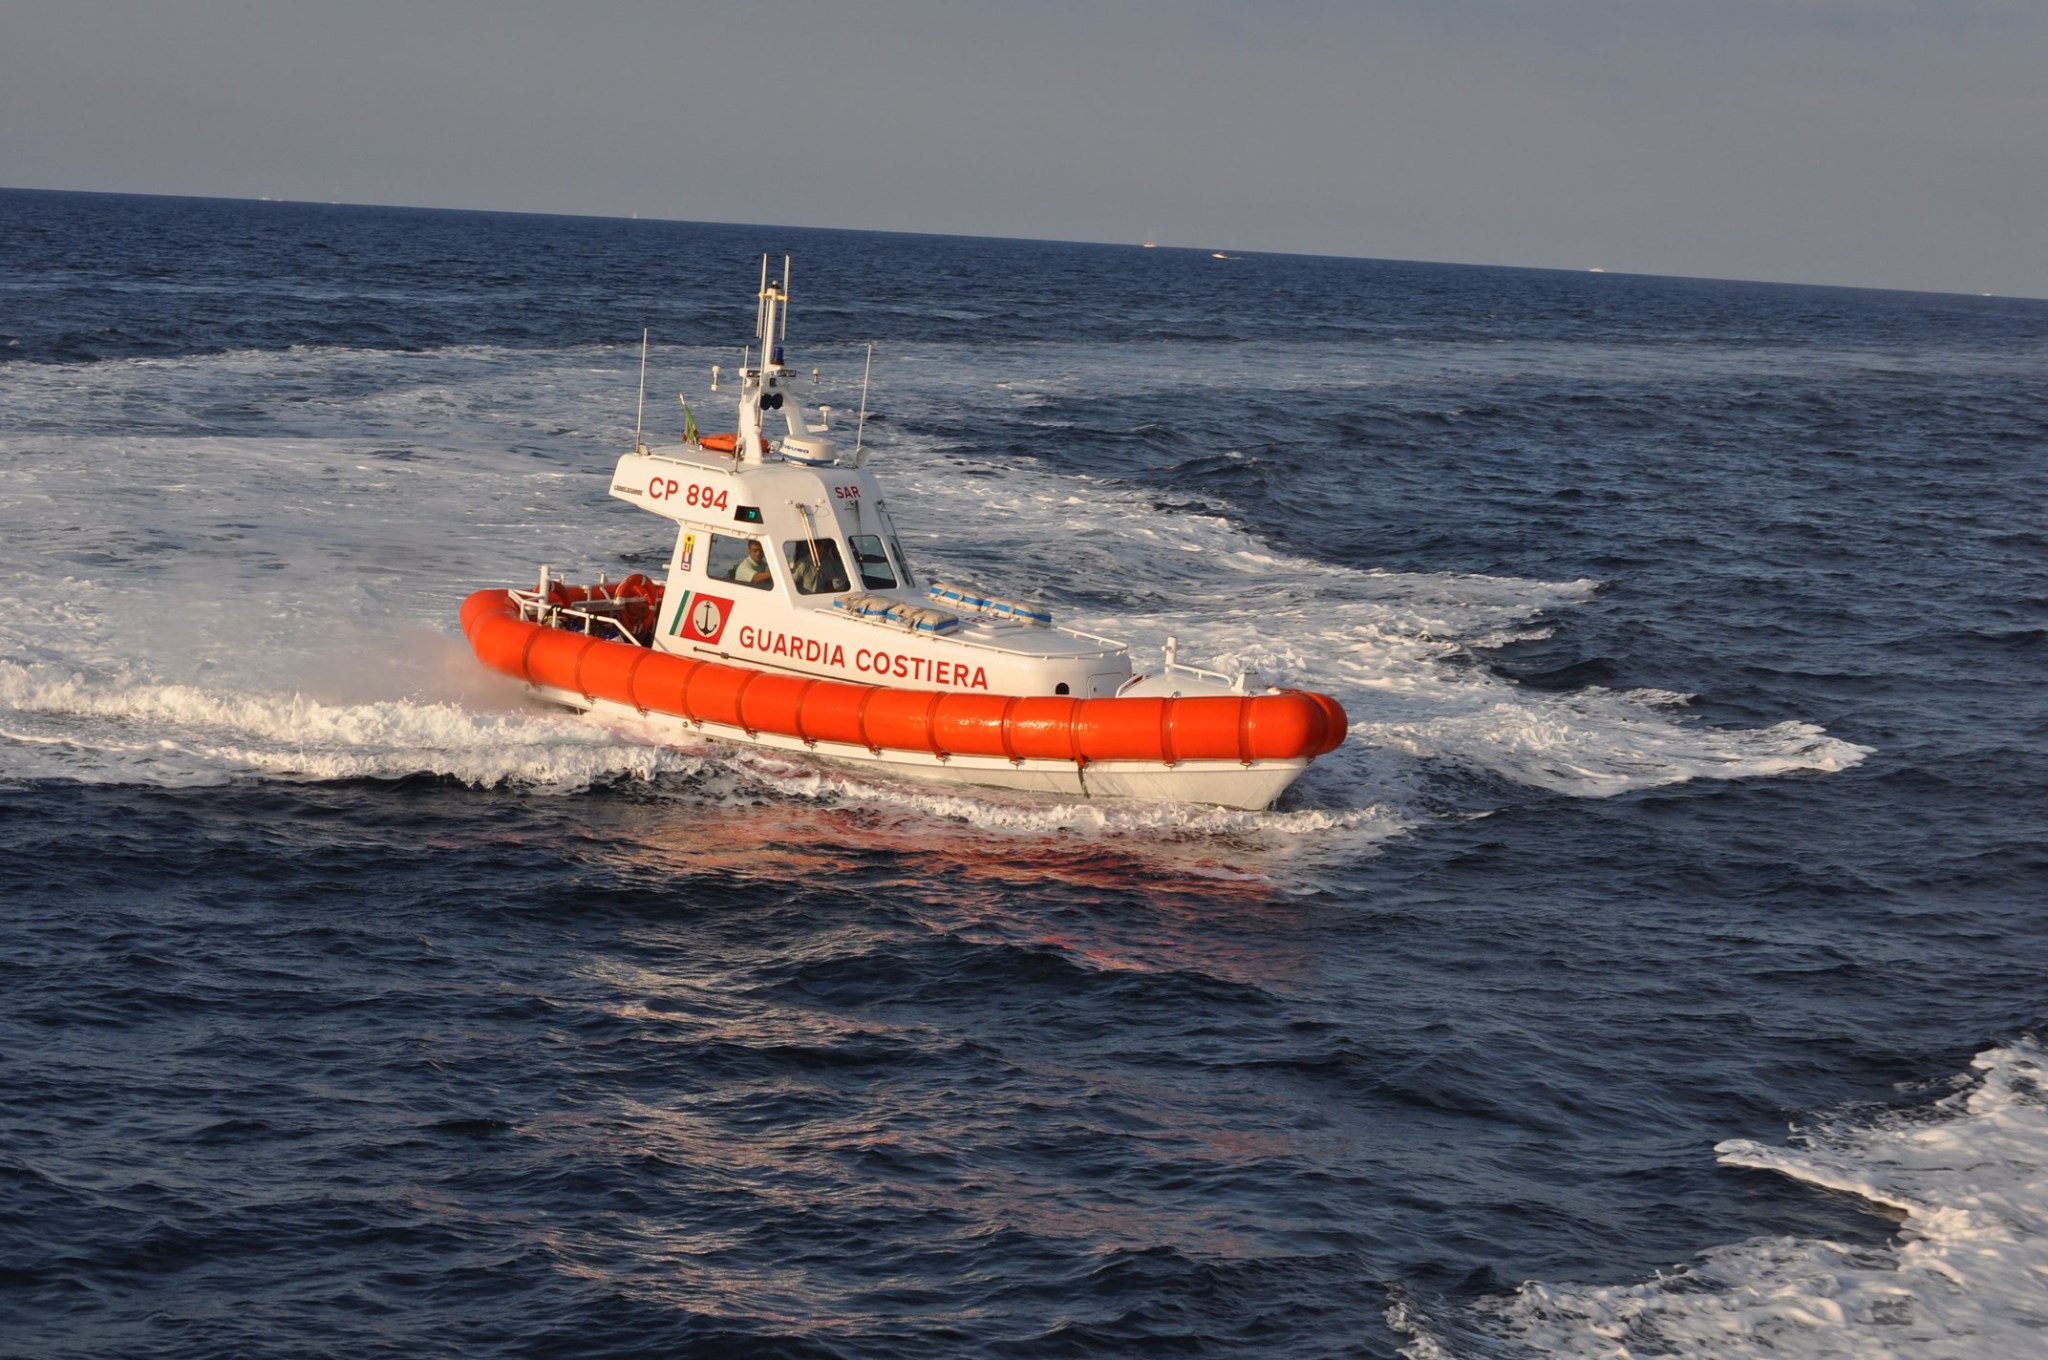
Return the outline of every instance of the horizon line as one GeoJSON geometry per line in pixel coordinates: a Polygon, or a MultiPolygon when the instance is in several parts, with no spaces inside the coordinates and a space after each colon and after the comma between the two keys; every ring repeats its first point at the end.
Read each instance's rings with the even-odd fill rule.
{"type": "MultiPolygon", "coordinates": [[[[0,193],[27,193],[298,206],[555,218],[595,221],[640,221],[665,225],[743,227],[890,236],[922,236],[935,238],[1188,251],[1219,255],[1225,248],[1211,245],[1172,245],[1147,237],[1143,242],[1105,241],[1074,237],[1030,237],[904,229],[643,216],[636,211],[621,213],[568,212],[530,209],[455,207],[431,204],[377,203],[257,195],[189,194],[123,190],[49,188],[23,185],[0,185],[0,193]]],[[[1613,278],[1739,284],[1755,286],[1914,294],[1912,295],[2043,303],[2048,297],[1882,285],[1802,282],[1797,280],[1658,273],[1640,270],[1610,270],[1603,266],[1533,265],[1318,252],[1246,249],[1230,251],[1231,255],[1333,260],[1602,276],[1613,278]]]]}

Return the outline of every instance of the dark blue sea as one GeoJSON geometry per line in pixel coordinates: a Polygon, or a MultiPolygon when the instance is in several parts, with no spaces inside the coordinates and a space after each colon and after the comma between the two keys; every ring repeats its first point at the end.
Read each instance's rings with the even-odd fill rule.
{"type": "Polygon", "coordinates": [[[2038,1357],[2048,1303],[2048,302],[1243,253],[646,221],[0,191],[0,1354],[10,1357],[1396,1357],[2038,1357]],[[863,441],[919,566],[1053,607],[1064,622],[1207,665],[1337,695],[1352,732],[1269,812],[1045,799],[908,784],[539,709],[468,656],[456,609],[474,588],[659,566],[671,527],[606,495],[635,429],[724,428],[763,253],[793,256],[789,354],[848,430],[873,348],[863,441]]]}

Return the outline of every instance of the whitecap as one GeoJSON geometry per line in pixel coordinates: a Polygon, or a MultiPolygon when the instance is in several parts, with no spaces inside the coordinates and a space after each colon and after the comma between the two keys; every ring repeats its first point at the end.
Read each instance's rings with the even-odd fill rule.
{"type": "MultiPolygon", "coordinates": [[[[2048,1334],[2048,1050],[2033,1038],[1979,1053],[1964,1088],[1924,1109],[1823,1119],[1784,1147],[1730,1139],[1714,1149],[1724,1165],[1771,1171],[1819,1188],[1854,1196],[1900,1221],[1892,1244],[1874,1249],[1781,1235],[1721,1246],[1642,1283],[1611,1286],[1524,1285],[1516,1294],[1485,1301],[1455,1328],[1514,1344],[1531,1356],[1602,1358],[1679,1355],[1698,1360],[1830,1360],[1950,1356],[1979,1360],[2036,1360],[2048,1334]]],[[[1455,1332],[1402,1299],[1387,1316],[1411,1360],[1439,1360],[1461,1351],[1455,1332]]]]}

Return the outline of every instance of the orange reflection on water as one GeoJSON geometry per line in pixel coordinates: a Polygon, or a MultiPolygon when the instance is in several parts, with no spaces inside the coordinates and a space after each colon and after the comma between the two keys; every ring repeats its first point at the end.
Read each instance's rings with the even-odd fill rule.
{"type": "Polygon", "coordinates": [[[878,1097],[823,1080],[775,1079],[704,1095],[548,1117],[525,1127],[536,1161],[603,1166],[645,1210],[604,1215],[603,1230],[549,1228],[551,1250],[570,1271],[641,1299],[698,1315],[822,1336],[885,1329],[912,1313],[922,1321],[968,1323],[989,1314],[989,1282],[1020,1267],[982,1254],[994,1241],[1031,1240],[1031,1260],[1064,1259],[1072,1272],[1117,1253],[1169,1248],[1195,1259],[1263,1259],[1293,1254],[1297,1234],[1314,1228],[1283,1206],[1261,1205],[1237,1190],[1247,1166],[1296,1163],[1303,1155],[1283,1105],[1255,1101],[1220,1116],[1166,1087],[1104,1085],[1099,1073],[1048,1116],[1042,1102],[1075,1074],[1047,1069],[1006,1098],[926,1089],[878,1097]],[[1115,1161],[1115,1176],[1083,1176],[1064,1161],[1059,1145],[1071,1145],[1076,1165],[1115,1161]]]}
{"type": "Polygon", "coordinates": [[[1264,1007],[1320,980],[1324,913],[1331,909],[1277,889],[1262,872],[1257,839],[1165,831],[993,827],[929,810],[821,798],[699,796],[591,800],[604,809],[582,852],[642,883],[672,881],[683,904],[674,922],[640,912],[620,925],[615,946],[588,952],[578,970],[623,1025],[631,1096],[601,1080],[590,1107],[528,1123],[535,1167],[596,1166],[625,1207],[550,1229],[550,1253],[620,1293],[706,1317],[829,1337],[888,1330],[909,1312],[924,1322],[970,1324],[1002,1304],[1019,1268],[1085,1272],[1114,1253],[1168,1247],[1200,1259],[1285,1255],[1314,1207],[1264,1202],[1244,1191],[1261,1167],[1344,1159],[1303,1130],[1297,1091],[1250,1061],[1195,1079],[1195,1091],[1097,1042],[1081,1050],[1005,1027],[1066,995],[1114,1011],[1124,986],[1167,988],[1138,1003],[1172,1010],[1176,988],[1264,1007]],[[963,966],[962,977],[1003,977],[1005,953],[1055,957],[1076,973],[1026,961],[1007,1012],[981,1011],[971,990],[926,1004],[858,985],[865,960],[963,966]],[[770,895],[776,931],[705,930],[719,882],[800,890],[770,895]],[[1014,1262],[989,1270],[993,1244],[1030,1243],[1026,1268],[1014,1262]],[[813,960],[837,970],[827,985],[803,981],[813,960]]]}

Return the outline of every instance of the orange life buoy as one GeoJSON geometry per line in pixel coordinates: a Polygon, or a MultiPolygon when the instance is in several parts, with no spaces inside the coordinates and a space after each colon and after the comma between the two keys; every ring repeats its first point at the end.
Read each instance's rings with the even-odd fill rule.
{"type": "Polygon", "coordinates": [[[637,637],[651,629],[658,615],[664,589],[645,574],[636,572],[622,579],[613,590],[613,598],[620,602],[619,621],[626,630],[637,637]]]}

